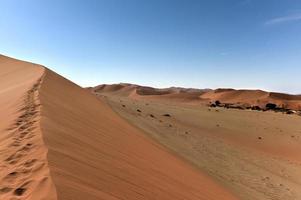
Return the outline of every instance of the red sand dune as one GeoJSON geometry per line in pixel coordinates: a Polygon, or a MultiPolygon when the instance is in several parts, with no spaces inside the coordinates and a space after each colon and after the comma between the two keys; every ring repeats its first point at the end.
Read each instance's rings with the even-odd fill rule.
{"type": "Polygon", "coordinates": [[[134,99],[145,99],[164,100],[168,100],[186,102],[198,102],[201,100],[200,95],[208,91],[207,89],[201,90],[203,89],[183,88],[173,87],[169,88],[165,88],[161,89],[131,84],[126,84],[122,83],[120,84],[114,84],[110,85],[104,84],[94,87],[87,88],[92,92],[98,94],[107,94],[120,96],[125,97],[130,97],[134,99]]]}
{"type": "Polygon", "coordinates": [[[217,100],[221,101],[225,103],[243,103],[253,105],[257,105],[261,107],[263,107],[268,103],[274,103],[278,105],[279,106],[283,106],[287,108],[298,110],[301,110],[301,95],[291,95],[287,94],[279,93],[268,92],[260,90],[246,90],[220,89],[216,89],[218,90],[208,92],[200,96],[203,97],[201,98],[212,100],[217,100]]]}
{"type": "Polygon", "coordinates": [[[111,108],[84,89],[43,67],[5,57],[0,55],[0,122],[0,153],[1,162],[0,179],[0,199],[62,199],[67,200],[132,199],[187,199],[220,200],[237,199],[227,191],[207,176],[152,140],[114,113],[111,108]]]}
{"type": "Polygon", "coordinates": [[[6,200],[13,199],[56,199],[56,194],[54,186],[52,182],[48,166],[47,155],[47,149],[42,139],[40,123],[39,124],[40,116],[39,112],[41,108],[39,105],[38,92],[40,79],[43,75],[44,69],[33,64],[19,61],[0,56],[0,134],[0,157],[1,161],[0,166],[0,199],[6,200]]]}
{"type": "Polygon", "coordinates": [[[179,101],[189,103],[206,103],[213,102],[217,100],[221,101],[223,103],[243,104],[247,104],[251,106],[259,106],[264,108],[267,103],[273,103],[278,105],[278,106],[296,110],[301,110],[301,95],[293,95],[280,93],[261,91],[263,90],[245,90],[223,89],[209,90],[211,89],[200,89],[170,88],[160,89],[142,86],[127,84],[114,84],[112,85],[100,85],[89,89],[95,93],[104,94],[111,94],[139,99],[168,100],[175,101],[179,101]]]}

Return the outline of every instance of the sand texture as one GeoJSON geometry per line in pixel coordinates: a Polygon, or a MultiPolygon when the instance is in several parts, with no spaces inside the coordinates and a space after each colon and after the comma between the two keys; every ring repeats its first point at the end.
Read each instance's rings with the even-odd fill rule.
{"type": "Polygon", "coordinates": [[[265,112],[259,111],[213,108],[206,106],[191,104],[181,101],[173,101],[164,97],[160,100],[160,96],[134,99],[130,96],[119,95],[115,92],[106,92],[94,92],[101,100],[106,100],[117,113],[129,122],[143,130],[146,134],[170,149],[176,154],[187,160],[222,184],[230,191],[243,200],[301,200],[301,117],[297,115],[290,115],[269,111],[265,112]]]}
{"type": "Polygon", "coordinates": [[[0,199],[15,200],[32,199],[36,200],[45,199],[79,200],[120,199],[187,199],[210,200],[233,200],[237,199],[229,190],[201,170],[156,141],[118,115],[103,101],[84,89],[44,67],[5,57],[0,55],[0,122],[0,156],[1,162],[0,169],[0,199]]]}

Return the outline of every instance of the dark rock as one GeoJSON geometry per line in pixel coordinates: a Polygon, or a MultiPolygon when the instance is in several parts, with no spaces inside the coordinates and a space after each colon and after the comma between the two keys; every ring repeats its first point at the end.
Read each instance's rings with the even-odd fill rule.
{"type": "Polygon", "coordinates": [[[25,188],[17,188],[14,192],[15,195],[19,196],[23,195],[26,190],[25,188]]]}
{"type": "Polygon", "coordinates": [[[272,103],[267,103],[266,105],[266,109],[269,110],[273,110],[277,108],[277,105],[272,103]]]}
{"type": "Polygon", "coordinates": [[[286,111],[286,114],[296,114],[297,112],[293,110],[290,110],[286,111]]]}
{"type": "Polygon", "coordinates": [[[221,102],[218,100],[216,100],[215,103],[216,106],[220,106],[221,102]]]}

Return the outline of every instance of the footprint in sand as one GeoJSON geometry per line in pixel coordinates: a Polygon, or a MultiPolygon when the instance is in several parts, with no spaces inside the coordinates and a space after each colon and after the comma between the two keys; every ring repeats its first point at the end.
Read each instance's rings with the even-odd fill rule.
{"type": "MultiPolygon", "coordinates": [[[[24,101],[25,106],[19,110],[23,112],[22,113],[15,122],[8,130],[12,131],[12,142],[7,146],[15,151],[10,153],[12,154],[6,158],[4,163],[15,165],[20,162],[22,158],[25,158],[35,146],[35,145],[29,140],[35,136],[33,131],[36,129],[35,125],[36,121],[35,118],[38,112],[37,107],[38,109],[39,104],[35,104],[35,91],[37,91],[40,81],[39,83],[34,85],[32,89],[28,91],[24,101]]],[[[0,195],[6,193],[12,193],[15,197],[13,198],[18,199],[25,194],[32,180],[30,180],[24,183],[24,180],[26,180],[25,175],[29,173],[32,173],[39,170],[45,166],[45,162],[37,163],[38,159],[30,159],[14,167],[15,169],[8,173],[0,182],[0,195]],[[18,183],[22,183],[17,187],[13,187],[9,186],[9,183],[18,183]]]]}
{"type": "Polygon", "coordinates": [[[4,187],[0,188],[0,194],[3,193],[8,193],[12,191],[13,189],[9,187],[4,187]]]}

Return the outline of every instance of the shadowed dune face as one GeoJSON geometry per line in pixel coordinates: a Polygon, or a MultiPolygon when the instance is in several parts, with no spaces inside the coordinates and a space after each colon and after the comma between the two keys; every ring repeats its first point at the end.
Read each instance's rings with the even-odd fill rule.
{"type": "Polygon", "coordinates": [[[150,87],[146,87],[141,86],[137,87],[136,93],[139,95],[167,95],[175,93],[178,93],[178,91],[174,89],[169,88],[165,89],[158,89],[150,87]]]}
{"type": "Polygon", "coordinates": [[[235,198],[208,177],[171,153],[122,119],[107,106],[85,90],[47,70],[40,92],[40,98],[42,105],[42,117],[41,126],[45,142],[49,150],[48,155],[50,171],[57,190],[58,198],[66,200],[87,199],[91,200],[96,199],[202,199],[206,200],[215,199],[223,200],[235,198]]]}

